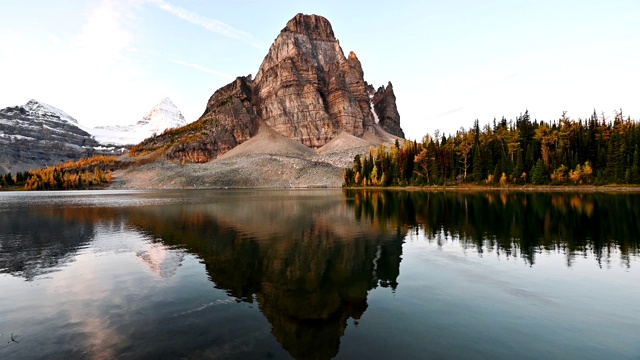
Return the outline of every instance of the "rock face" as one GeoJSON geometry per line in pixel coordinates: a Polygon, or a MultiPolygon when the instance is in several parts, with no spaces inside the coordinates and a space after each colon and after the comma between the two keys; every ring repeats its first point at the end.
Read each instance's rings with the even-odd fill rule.
{"type": "Polygon", "coordinates": [[[258,121],[252,102],[251,85],[251,77],[238,77],[235,81],[216,91],[209,100],[205,111],[198,121],[177,129],[173,129],[153,138],[148,139],[132,149],[132,153],[141,150],[155,150],[161,148],[166,149],[165,156],[170,159],[178,159],[187,162],[200,163],[207,162],[228,151],[252,137],[258,131],[258,121]]]}
{"type": "Polygon", "coordinates": [[[391,85],[381,90],[372,98],[369,93],[360,61],[353,52],[345,56],[328,20],[321,16],[299,14],[290,20],[275,40],[253,80],[251,76],[237,78],[234,82],[216,91],[209,101],[202,117],[194,123],[148,140],[135,147],[133,152],[166,149],[163,153],[166,158],[194,162],[206,162],[213,159],[255,135],[259,126],[268,126],[287,138],[293,139],[311,148],[320,148],[343,132],[362,138],[367,131],[376,132],[376,118],[380,118],[380,126],[398,137],[404,137],[391,85]],[[372,103],[372,99],[377,105],[377,109],[372,103]]]}
{"type": "Polygon", "coordinates": [[[258,111],[262,120],[281,134],[297,140],[310,147],[319,148],[343,130],[358,137],[362,136],[366,126],[374,122],[364,84],[361,64],[353,52],[346,58],[334,34],[330,24],[325,18],[314,15],[309,16],[298,14],[289,22],[276,39],[261,65],[254,82],[255,92],[260,100],[258,111]]]}
{"type": "Polygon", "coordinates": [[[50,166],[70,160],[75,160],[102,152],[107,149],[101,149],[100,144],[81,128],[76,120],[61,110],[49,105],[31,99],[26,105],[11,107],[0,110],[0,174],[10,172],[14,173],[50,166]]]}
{"type": "Polygon", "coordinates": [[[396,104],[396,99],[391,82],[389,82],[387,87],[382,86],[373,94],[372,103],[376,114],[379,120],[379,125],[386,131],[391,134],[401,138],[406,137],[400,126],[400,118],[396,104]]]}
{"type": "Polygon", "coordinates": [[[85,129],[93,135],[96,140],[103,144],[130,145],[139,143],[145,139],[161,133],[167,129],[180,127],[186,125],[187,123],[180,111],[169,98],[164,98],[136,123],[126,126],[100,126],[93,129],[85,129]]]}

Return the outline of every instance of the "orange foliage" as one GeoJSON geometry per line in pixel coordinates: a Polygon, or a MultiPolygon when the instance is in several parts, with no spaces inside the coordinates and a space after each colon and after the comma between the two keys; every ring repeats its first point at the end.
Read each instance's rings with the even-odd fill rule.
{"type": "Polygon", "coordinates": [[[63,164],[47,168],[29,171],[23,186],[25,190],[55,190],[84,189],[109,184],[112,179],[112,172],[101,169],[110,166],[115,166],[118,161],[116,157],[99,155],[93,157],[81,159],[77,161],[69,161],[63,164]]]}

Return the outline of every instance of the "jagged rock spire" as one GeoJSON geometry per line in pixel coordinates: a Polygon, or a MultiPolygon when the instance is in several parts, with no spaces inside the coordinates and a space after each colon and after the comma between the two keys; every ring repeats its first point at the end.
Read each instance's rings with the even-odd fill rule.
{"type": "MultiPolygon", "coordinates": [[[[343,132],[362,138],[366,131],[377,131],[376,114],[365,80],[362,66],[355,53],[344,54],[328,20],[322,16],[297,14],[286,25],[274,41],[263,61],[254,79],[250,76],[237,78],[234,82],[216,91],[209,101],[206,110],[197,122],[150,140],[141,145],[154,149],[167,147],[167,157],[196,162],[206,162],[242,143],[256,134],[259,126],[268,126],[282,135],[312,148],[320,148],[343,132]]],[[[403,134],[400,128],[395,98],[392,89],[380,96],[380,126],[385,129],[391,129],[396,135],[403,134]]]]}

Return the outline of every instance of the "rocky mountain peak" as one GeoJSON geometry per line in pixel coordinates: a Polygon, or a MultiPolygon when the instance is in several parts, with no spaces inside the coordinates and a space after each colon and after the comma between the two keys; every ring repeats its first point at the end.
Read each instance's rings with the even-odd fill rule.
{"type": "Polygon", "coordinates": [[[138,121],[129,125],[121,125],[101,126],[91,129],[87,129],[98,141],[104,144],[127,145],[139,143],[143,140],[152,136],[163,132],[167,129],[180,127],[188,124],[180,111],[167,96],[159,101],[153,108],[138,121]]]}
{"type": "Polygon", "coordinates": [[[153,131],[161,131],[167,128],[172,127],[182,126],[186,124],[186,121],[180,111],[168,97],[165,97],[146,114],[136,125],[150,125],[154,127],[153,131]]]}
{"type": "Polygon", "coordinates": [[[371,99],[374,110],[379,120],[379,124],[384,130],[393,135],[403,138],[405,137],[404,133],[400,126],[400,118],[397,110],[396,99],[393,89],[392,83],[388,82],[387,86],[380,86],[371,99]]]}
{"type": "Polygon", "coordinates": [[[79,126],[77,120],[65,112],[55,107],[32,99],[24,105],[8,107],[0,110],[0,174],[11,172],[14,173],[53,165],[70,160],[77,160],[105,150],[100,145],[91,135],[79,126]]]}
{"type": "Polygon", "coordinates": [[[288,32],[306,35],[315,40],[336,40],[330,22],[324,17],[317,15],[307,15],[299,13],[287,23],[282,32],[288,32]]]}
{"type": "Polygon", "coordinates": [[[298,14],[291,20],[275,40],[259,69],[253,84],[257,101],[257,113],[264,122],[282,135],[296,140],[312,148],[318,148],[330,141],[343,131],[361,138],[366,130],[371,130],[376,121],[366,89],[362,67],[355,53],[351,52],[347,58],[341,48],[327,19],[321,16],[298,14]]]}
{"type": "Polygon", "coordinates": [[[31,99],[24,105],[20,107],[24,110],[22,115],[29,115],[35,118],[42,119],[46,119],[50,121],[56,121],[69,122],[76,125],[78,124],[78,121],[63,111],[57,108],[47,104],[38,101],[34,99],[31,99]]]}
{"type": "Polygon", "coordinates": [[[328,20],[322,16],[297,14],[286,25],[274,41],[259,68],[254,79],[250,76],[236,78],[233,82],[219,89],[212,95],[202,116],[196,122],[144,142],[138,148],[147,150],[164,149],[166,158],[192,162],[206,162],[214,159],[254,136],[260,127],[267,126],[287,138],[292,139],[317,150],[343,133],[361,138],[365,136],[365,132],[381,133],[381,138],[385,138],[387,129],[392,129],[394,135],[403,134],[399,126],[399,117],[392,89],[378,94],[380,106],[374,106],[375,93],[367,88],[361,63],[353,51],[345,56],[328,20]]]}

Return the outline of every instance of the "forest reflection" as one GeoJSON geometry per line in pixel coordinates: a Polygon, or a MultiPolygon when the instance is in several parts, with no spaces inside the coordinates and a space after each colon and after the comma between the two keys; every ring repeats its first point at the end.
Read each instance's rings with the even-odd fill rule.
{"type": "Polygon", "coordinates": [[[640,245],[640,195],[628,193],[613,194],[597,193],[511,192],[476,192],[442,191],[435,192],[379,190],[345,190],[345,194],[357,220],[367,220],[376,226],[408,227],[415,232],[422,230],[430,242],[454,239],[460,242],[461,246],[474,248],[479,253],[494,252],[508,256],[520,256],[530,265],[535,265],[536,255],[542,252],[557,252],[566,255],[566,265],[570,267],[576,257],[593,257],[601,266],[618,253],[623,263],[630,267],[630,256],[638,256],[640,245]]]}
{"type": "MultiPolygon", "coordinates": [[[[367,309],[370,290],[379,288],[394,292],[398,287],[404,242],[409,238],[441,244],[449,241],[482,254],[492,253],[523,258],[531,267],[542,252],[553,252],[565,255],[569,267],[576,257],[593,257],[601,266],[618,256],[627,267],[640,252],[640,197],[636,194],[412,191],[382,190],[315,190],[311,191],[200,192],[150,193],[136,196],[135,206],[110,206],[106,195],[96,207],[73,203],[25,206],[13,211],[5,211],[0,219],[0,272],[30,280],[42,275],[53,276],[74,261],[80,251],[93,251],[97,237],[118,233],[128,234],[123,243],[129,249],[147,249],[146,253],[136,257],[161,276],[173,277],[188,252],[201,261],[212,285],[240,302],[256,304],[271,326],[271,333],[291,356],[298,359],[329,359],[339,354],[340,341],[349,324],[358,325],[367,309]]],[[[204,351],[211,343],[195,344],[189,353],[204,351]]],[[[190,288],[194,295],[203,289],[190,288]]]]}

